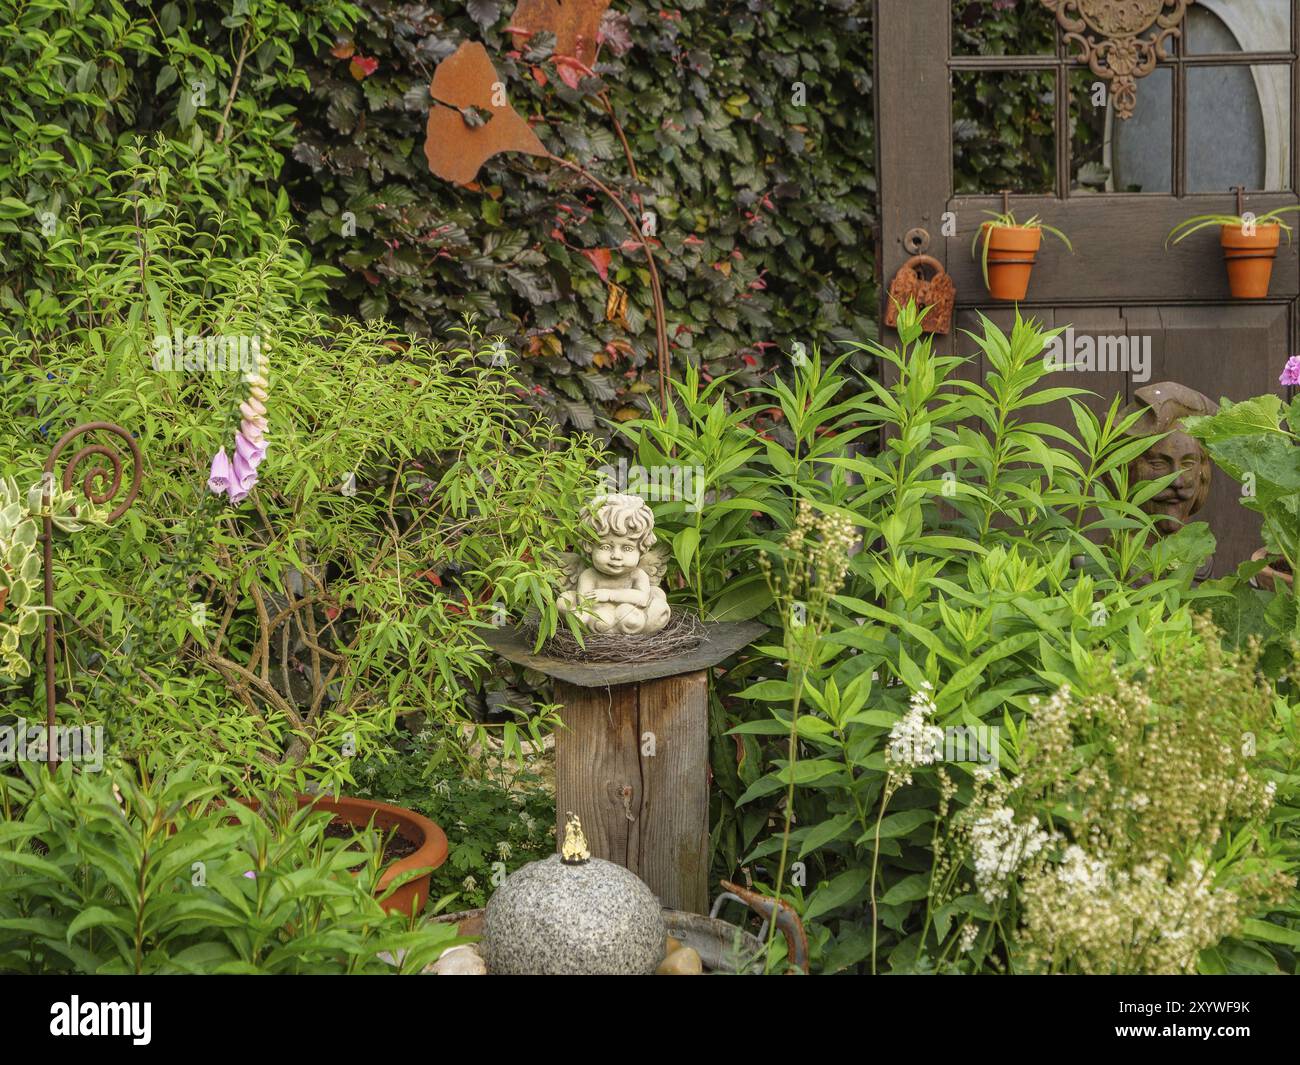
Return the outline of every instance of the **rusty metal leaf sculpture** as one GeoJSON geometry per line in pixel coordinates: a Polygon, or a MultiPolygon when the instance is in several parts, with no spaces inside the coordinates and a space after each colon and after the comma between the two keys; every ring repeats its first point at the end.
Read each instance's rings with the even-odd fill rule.
{"type": "Polygon", "coordinates": [[[598,34],[601,20],[611,0],[520,0],[507,29],[532,35],[541,32],[554,32],[556,39],[555,54],[576,59],[589,69],[594,65],[598,48],[598,34]]]}
{"type": "MultiPolygon", "coordinates": [[[[430,88],[433,104],[428,118],[425,152],[430,169],[438,177],[464,186],[473,182],[484,162],[497,153],[513,151],[540,156],[575,174],[609,198],[627,224],[645,254],[654,307],[661,410],[667,411],[667,384],[671,370],[665,306],[651,242],[641,230],[638,220],[616,192],[582,165],[548,151],[525,121],[507,102],[504,86],[481,43],[467,42],[437,65],[430,88]]],[[[545,30],[564,34],[564,44],[594,61],[600,20],[609,0],[573,0],[565,5],[553,0],[531,6],[524,0],[515,15],[551,19],[528,29],[512,26],[512,31],[530,34],[545,30]]],[[[626,295],[614,309],[625,328],[626,295]]],[[[571,55],[566,70],[583,63],[582,58],[571,55]]],[[[597,256],[592,263],[601,269],[597,256]]]]}
{"type": "Polygon", "coordinates": [[[467,42],[437,65],[429,91],[434,101],[428,118],[425,152],[431,172],[444,180],[464,185],[473,181],[486,160],[499,153],[512,151],[549,157],[549,153],[525,120],[508,104],[503,84],[482,44],[467,42]]]}

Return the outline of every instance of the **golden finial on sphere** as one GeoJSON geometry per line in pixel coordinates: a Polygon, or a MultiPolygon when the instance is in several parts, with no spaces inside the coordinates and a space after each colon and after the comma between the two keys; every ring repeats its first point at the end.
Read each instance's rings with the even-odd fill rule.
{"type": "Polygon", "coordinates": [[[586,862],[592,857],[578,817],[574,813],[568,812],[561,852],[561,861],[566,864],[581,864],[586,862]]]}

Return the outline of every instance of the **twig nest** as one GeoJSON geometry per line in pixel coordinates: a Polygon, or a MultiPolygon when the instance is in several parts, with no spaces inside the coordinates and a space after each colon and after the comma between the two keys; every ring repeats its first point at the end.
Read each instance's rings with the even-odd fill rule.
{"type": "Polygon", "coordinates": [[[567,864],[554,854],[546,859],[528,864],[506,879],[488,902],[484,916],[483,948],[489,971],[496,975],[643,975],[654,973],[663,955],[666,931],[658,899],[638,877],[619,865],[597,858],[567,864]]]}

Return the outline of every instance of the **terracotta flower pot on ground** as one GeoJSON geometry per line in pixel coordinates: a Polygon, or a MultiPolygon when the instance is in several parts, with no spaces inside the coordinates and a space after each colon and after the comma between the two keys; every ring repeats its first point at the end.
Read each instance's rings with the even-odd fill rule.
{"type": "MultiPolygon", "coordinates": [[[[349,797],[329,798],[301,794],[296,796],[299,807],[311,805],[318,810],[331,813],[335,820],[362,830],[371,824],[386,838],[391,831],[416,848],[413,852],[385,866],[376,887],[376,897],[380,896],[395,879],[407,871],[423,868],[426,872],[404,884],[381,904],[386,912],[400,912],[408,916],[421,912],[428,895],[431,871],[443,864],[448,854],[448,842],[442,829],[434,822],[411,810],[382,802],[349,797]]],[[[244,801],[254,811],[261,805],[255,801],[244,801]]]]}
{"type": "Polygon", "coordinates": [[[1281,226],[1275,223],[1257,225],[1251,234],[1246,233],[1245,227],[1238,225],[1222,225],[1221,230],[1221,243],[1226,263],[1231,296],[1240,299],[1259,299],[1267,297],[1274,263],[1280,241],[1281,226]]]}
{"type": "Polygon", "coordinates": [[[1030,277],[1042,239],[1042,230],[1036,227],[1000,226],[989,223],[987,262],[988,287],[990,296],[995,299],[1013,301],[1023,300],[1027,293],[1030,277]]]}
{"type": "MultiPolygon", "coordinates": [[[[1275,593],[1290,592],[1293,586],[1294,576],[1289,570],[1269,565],[1262,570],[1252,579],[1256,586],[1275,593]]],[[[1260,561],[1268,558],[1270,552],[1265,548],[1261,548],[1252,553],[1251,561],[1260,561]]],[[[1286,563],[1279,563],[1281,567],[1286,563]]]]}

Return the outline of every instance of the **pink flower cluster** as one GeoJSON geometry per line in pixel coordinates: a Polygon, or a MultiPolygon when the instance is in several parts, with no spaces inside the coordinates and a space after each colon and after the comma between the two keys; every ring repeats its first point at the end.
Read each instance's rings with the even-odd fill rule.
{"type": "Polygon", "coordinates": [[[267,367],[266,354],[259,352],[257,367],[247,378],[249,393],[247,398],[240,406],[242,421],[236,437],[233,462],[222,447],[212,461],[208,487],[215,494],[228,494],[231,504],[238,504],[246,498],[258,481],[257,469],[267,453],[266,431],[267,367]]]}
{"type": "Polygon", "coordinates": [[[1291,356],[1288,360],[1279,379],[1279,383],[1284,386],[1289,386],[1300,385],[1300,356],[1291,356]]]}

